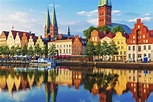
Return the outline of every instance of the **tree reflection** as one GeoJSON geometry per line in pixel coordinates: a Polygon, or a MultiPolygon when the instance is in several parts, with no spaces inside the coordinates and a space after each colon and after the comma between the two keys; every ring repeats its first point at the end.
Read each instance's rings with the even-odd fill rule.
{"type": "Polygon", "coordinates": [[[86,76],[84,82],[84,87],[85,89],[90,91],[91,92],[95,95],[99,94],[100,98],[100,102],[111,102],[112,98],[111,99],[112,95],[112,89],[113,91],[118,77],[118,75],[116,74],[112,74],[108,73],[110,74],[100,73],[93,73],[95,74],[91,73],[93,74],[86,74],[86,76]]]}

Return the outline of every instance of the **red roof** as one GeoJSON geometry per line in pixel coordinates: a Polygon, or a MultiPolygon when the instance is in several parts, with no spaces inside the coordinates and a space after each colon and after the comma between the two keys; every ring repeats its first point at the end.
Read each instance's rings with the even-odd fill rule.
{"type": "Polygon", "coordinates": [[[110,38],[114,38],[116,34],[114,34],[111,30],[106,36],[110,38]]]}

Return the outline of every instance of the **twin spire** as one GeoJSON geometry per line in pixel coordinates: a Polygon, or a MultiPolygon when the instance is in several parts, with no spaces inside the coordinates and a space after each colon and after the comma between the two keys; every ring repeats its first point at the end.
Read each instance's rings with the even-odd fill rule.
{"type": "Polygon", "coordinates": [[[98,0],[98,6],[104,6],[104,5],[108,6],[112,6],[111,1],[112,0],[98,0]]]}
{"type": "Polygon", "coordinates": [[[45,27],[46,25],[46,33],[48,34],[49,33],[50,25],[50,24],[54,27],[56,24],[57,26],[56,14],[54,4],[53,6],[52,13],[52,17],[50,21],[50,18],[49,9],[47,9],[46,22],[45,27]]]}

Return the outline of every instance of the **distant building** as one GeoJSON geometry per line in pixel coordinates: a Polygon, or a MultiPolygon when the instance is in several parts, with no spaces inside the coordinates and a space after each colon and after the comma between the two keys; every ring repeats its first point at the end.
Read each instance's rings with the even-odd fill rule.
{"type": "Polygon", "coordinates": [[[134,28],[132,29],[132,33],[130,34],[128,39],[127,40],[127,59],[131,59],[136,61],[139,60],[143,60],[146,56],[148,59],[149,60],[153,61],[153,31],[148,29],[141,21],[141,19],[137,19],[137,21],[134,25],[134,28]]]}
{"type": "Polygon", "coordinates": [[[0,36],[0,46],[6,46],[7,44],[7,39],[9,32],[7,31],[2,31],[2,32],[0,36]]]}
{"type": "Polygon", "coordinates": [[[79,37],[77,34],[74,38],[72,46],[72,55],[83,55],[84,54],[87,42],[87,40],[79,37]]]}
{"type": "Polygon", "coordinates": [[[104,36],[106,37],[103,37],[100,41],[102,44],[105,40],[109,45],[110,42],[111,44],[112,40],[115,36],[115,35],[111,30],[109,33],[104,36]]]}
{"type": "Polygon", "coordinates": [[[129,33],[127,34],[131,33],[131,30],[127,25],[123,24],[116,23],[112,23],[112,7],[111,0],[98,0],[98,27],[106,25],[110,28],[113,29],[114,27],[119,25],[123,27],[126,33],[129,33]]]}

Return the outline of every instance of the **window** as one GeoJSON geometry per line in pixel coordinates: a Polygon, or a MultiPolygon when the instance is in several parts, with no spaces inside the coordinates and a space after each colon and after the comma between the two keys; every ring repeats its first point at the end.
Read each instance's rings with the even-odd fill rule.
{"type": "Polygon", "coordinates": [[[141,46],[138,46],[138,51],[141,51],[141,46]]]}
{"type": "Polygon", "coordinates": [[[146,50],[146,46],[144,44],[144,50],[146,50]]]}
{"type": "Polygon", "coordinates": [[[145,35],[143,35],[143,38],[145,38],[145,35]]]}
{"type": "Polygon", "coordinates": [[[126,55],[126,51],[124,51],[124,55],[126,55]]]}
{"type": "Polygon", "coordinates": [[[121,46],[121,49],[123,49],[123,46],[121,46]]]}
{"type": "Polygon", "coordinates": [[[133,36],[133,39],[135,39],[135,36],[133,36]]]}
{"type": "Polygon", "coordinates": [[[97,37],[95,37],[95,41],[97,41],[97,37]]]}
{"type": "Polygon", "coordinates": [[[133,46],[133,51],[135,51],[135,46],[133,46]]]}
{"type": "Polygon", "coordinates": [[[127,58],[131,58],[131,54],[127,55],[130,57],[127,58]]]}
{"type": "Polygon", "coordinates": [[[146,40],[146,43],[148,43],[148,40],[146,40]]]}
{"type": "Polygon", "coordinates": [[[64,48],[63,53],[65,53],[65,49],[64,48]]]}
{"type": "Polygon", "coordinates": [[[120,55],[122,55],[122,51],[120,51],[120,55]]]}
{"type": "Polygon", "coordinates": [[[151,50],[151,46],[149,44],[148,46],[148,50],[151,50]]]}
{"type": "Polygon", "coordinates": [[[119,40],[118,43],[119,44],[120,44],[119,40]]]}
{"type": "Polygon", "coordinates": [[[94,37],[92,37],[92,41],[94,41],[94,37]]]}
{"type": "Polygon", "coordinates": [[[151,58],[151,54],[149,52],[148,57],[149,58],[151,58]]]}
{"type": "Polygon", "coordinates": [[[128,46],[128,50],[131,50],[131,48],[132,47],[128,46]]]}
{"type": "Polygon", "coordinates": [[[133,59],[135,59],[135,54],[133,54],[133,59]]]}

